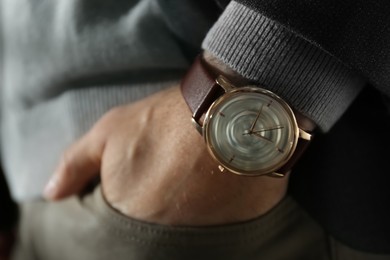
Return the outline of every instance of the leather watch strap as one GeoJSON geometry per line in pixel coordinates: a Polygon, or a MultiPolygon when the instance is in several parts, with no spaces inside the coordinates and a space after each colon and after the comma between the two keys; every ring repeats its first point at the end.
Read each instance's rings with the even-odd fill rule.
{"type": "Polygon", "coordinates": [[[293,154],[291,158],[279,169],[276,172],[280,174],[284,175],[290,172],[291,170],[298,161],[308,147],[310,143],[310,140],[302,139],[303,138],[298,138],[297,145],[293,154]]]}
{"type": "Polygon", "coordinates": [[[198,122],[201,117],[207,110],[216,99],[224,93],[224,90],[215,82],[216,76],[211,74],[211,70],[207,70],[207,65],[205,64],[200,56],[198,56],[186,75],[183,80],[181,87],[182,94],[193,115],[194,120],[198,122]]]}

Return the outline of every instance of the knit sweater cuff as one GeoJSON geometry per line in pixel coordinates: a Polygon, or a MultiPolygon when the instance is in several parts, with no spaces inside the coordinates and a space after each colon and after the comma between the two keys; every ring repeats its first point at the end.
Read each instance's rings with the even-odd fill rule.
{"type": "Polygon", "coordinates": [[[334,57],[287,29],[282,25],[251,9],[232,0],[221,16],[208,33],[203,43],[202,47],[247,79],[254,81],[282,97],[295,109],[313,120],[322,131],[326,132],[334,125],[356,97],[365,83],[365,80],[334,57]]]}

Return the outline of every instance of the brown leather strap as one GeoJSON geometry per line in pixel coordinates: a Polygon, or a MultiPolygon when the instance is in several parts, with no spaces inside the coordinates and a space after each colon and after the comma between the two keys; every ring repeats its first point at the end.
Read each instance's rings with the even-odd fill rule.
{"type": "Polygon", "coordinates": [[[184,78],[181,84],[181,88],[182,94],[193,115],[193,118],[198,122],[201,117],[218,97],[223,94],[223,89],[215,82],[216,76],[211,74],[211,70],[207,70],[207,65],[205,64],[200,56],[198,56],[184,78]]]}
{"type": "Polygon", "coordinates": [[[308,147],[311,141],[299,138],[298,139],[298,140],[296,148],[294,153],[287,163],[282,166],[277,172],[284,175],[288,173],[294,166],[298,161],[308,147]]]}

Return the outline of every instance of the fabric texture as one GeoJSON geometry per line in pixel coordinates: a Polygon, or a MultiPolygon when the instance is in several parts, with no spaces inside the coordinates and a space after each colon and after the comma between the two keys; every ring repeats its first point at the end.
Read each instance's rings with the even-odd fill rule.
{"type": "Polygon", "coordinates": [[[104,198],[100,186],[93,193],[80,197],[75,197],[57,204],[50,204],[39,202],[24,204],[18,243],[14,255],[13,260],[25,260],[80,259],[87,260],[112,259],[159,259],[216,259],[239,260],[243,259],[304,260],[364,260],[382,260],[389,259],[390,255],[380,255],[360,252],[340,244],[335,240],[327,235],[319,225],[290,197],[286,198],[264,216],[242,223],[221,226],[201,227],[174,227],[157,225],[143,222],[123,216],[108,205],[104,198]]]}
{"type": "MultiPolygon", "coordinates": [[[[388,48],[384,41],[389,38],[389,20],[384,15],[389,5],[383,2],[372,4],[359,1],[329,4],[323,1],[245,1],[231,1],[224,13],[210,31],[203,44],[204,48],[218,57],[242,75],[266,86],[286,99],[296,108],[313,119],[326,131],[333,126],[352,103],[365,80],[385,94],[389,94],[389,84],[385,82],[389,69],[389,56],[384,55],[388,48]],[[331,70],[322,71],[329,66],[339,73],[344,70],[349,72],[344,78],[339,75],[327,81],[326,77],[332,75],[331,70]],[[360,83],[349,81],[353,79],[359,72],[360,83]],[[304,107],[301,105],[314,97],[315,101],[304,107]],[[380,26],[376,26],[376,20],[384,22],[380,26]],[[325,57],[332,57],[331,62],[327,62],[325,57]],[[316,66],[310,65],[315,60],[316,66]]],[[[387,132],[389,119],[380,105],[384,100],[373,95],[364,94],[367,98],[359,102],[354,114],[349,114],[341,123],[342,127],[333,133],[324,141],[314,149],[308,151],[310,160],[305,162],[305,166],[297,169],[296,180],[290,187],[309,211],[337,238],[354,247],[373,252],[389,252],[390,244],[387,234],[389,227],[386,220],[387,210],[383,203],[390,195],[383,183],[388,183],[388,179],[384,173],[388,140],[383,133],[380,138],[366,139],[366,129],[361,129],[362,119],[376,133],[387,132]],[[362,190],[366,191],[363,199],[360,195],[362,190]],[[350,147],[348,151],[343,147],[350,147]]]]}
{"type": "Polygon", "coordinates": [[[292,172],[290,180],[290,193],[310,215],[314,218],[331,234],[339,241],[353,248],[368,252],[385,253],[390,254],[390,213],[388,209],[388,203],[390,199],[390,192],[388,185],[390,178],[388,167],[388,147],[390,147],[390,118],[383,103],[381,93],[373,88],[366,88],[330,132],[325,135],[316,135],[306,153],[292,172]],[[367,128],[372,133],[376,133],[368,136],[367,128]]]}
{"type": "Polygon", "coordinates": [[[390,5],[388,1],[384,0],[374,1],[356,0],[334,1],[312,0],[237,0],[237,1],[262,14],[282,24],[295,33],[320,48],[341,60],[343,63],[357,71],[361,74],[373,85],[389,96],[390,94],[390,78],[389,74],[390,66],[390,51],[389,47],[390,39],[390,5]]]}
{"type": "Polygon", "coordinates": [[[273,259],[322,260],[329,259],[328,239],[321,229],[291,198],[287,198],[271,211],[262,217],[243,223],[211,227],[173,227],[150,224],[125,217],[108,206],[102,195],[101,189],[97,188],[94,193],[80,198],[73,198],[58,204],[36,203],[23,205],[20,238],[13,260],[28,260],[74,259],[93,260],[104,259],[209,259],[273,259]]]}
{"type": "Polygon", "coordinates": [[[162,6],[162,1],[147,0],[93,1],[51,1],[5,0],[0,2],[1,48],[1,76],[0,80],[1,96],[2,128],[1,135],[2,163],[13,197],[19,201],[39,197],[47,180],[52,173],[64,149],[86,132],[101,116],[112,107],[134,101],[178,82],[190,63],[190,58],[184,54],[181,42],[190,42],[200,50],[200,43],[213,21],[200,11],[188,12],[197,6],[190,1],[184,1],[179,5],[162,6]],[[192,14],[192,22],[201,21],[197,25],[197,31],[191,34],[191,39],[179,40],[177,34],[181,31],[175,27],[172,21],[180,12],[192,14]],[[169,6],[171,15],[167,17],[165,11],[169,6]]]}
{"type": "Polygon", "coordinates": [[[283,26],[259,13],[254,11],[243,5],[233,1],[228,6],[225,11],[207,35],[203,43],[203,48],[221,60],[241,75],[261,85],[277,94],[289,102],[292,107],[316,122],[323,131],[328,131],[346,110],[359,93],[365,83],[364,79],[330,55],[288,30],[283,26]]]}

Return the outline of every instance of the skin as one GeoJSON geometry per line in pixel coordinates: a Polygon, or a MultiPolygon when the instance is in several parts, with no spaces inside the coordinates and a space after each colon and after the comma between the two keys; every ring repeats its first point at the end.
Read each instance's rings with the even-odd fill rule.
{"type": "Polygon", "coordinates": [[[99,173],[101,176],[103,191],[108,202],[116,209],[130,217],[154,223],[174,225],[211,225],[237,222],[255,218],[265,213],[277,204],[285,194],[287,183],[287,177],[282,179],[266,177],[251,178],[239,176],[229,173],[220,173],[216,162],[212,160],[206,149],[203,139],[190,123],[191,114],[181,95],[179,87],[175,86],[136,103],[116,108],[107,113],[89,132],[66,151],[45,193],[46,198],[53,200],[61,199],[81,191],[88,181],[99,173]]]}
{"type": "MultiPolygon", "coordinates": [[[[282,200],[286,193],[289,176],[283,178],[261,177],[243,177],[227,172],[221,173],[218,169],[218,165],[209,154],[203,139],[191,124],[191,113],[181,95],[179,85],[168,89],[135,103],[115,108],[102,117],[88,133],[70,147],[65,153],[43,195],[49,200],[58,200],[80,192],[90,180],[100,174],[103,193],[108,203],[117,210],[127,216],[152,223],[181,226],[201,226],[225,224],[245,221],[261,216],[270,210],[282,200]]],[[[231,78],[236,82],[244,81],[207,54],[206,59],[211,67],[231,78]]]]}

